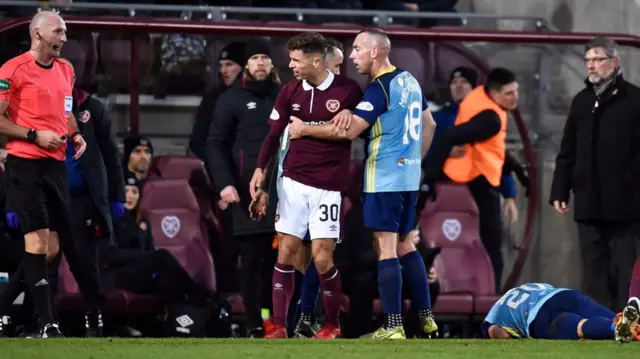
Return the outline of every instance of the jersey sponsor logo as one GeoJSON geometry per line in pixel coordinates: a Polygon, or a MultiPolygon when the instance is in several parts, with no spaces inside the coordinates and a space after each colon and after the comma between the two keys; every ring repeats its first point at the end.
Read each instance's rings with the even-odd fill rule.
{"type": "Polygon", "coordinates": [[[333,113],[337,111],[340,107],[340,103],[339,101],[334,99],[331,99],[326,102],[326,106],[327,110],[333,113]]]}
{"type": "Polygon", "coordinates": [[[6,91],[10,89],[10,84],[8,80],[3,79],[1,80],[0,81],[0,91],[6,91]]]}
{"type": "Polygon", "coordinates": [[[356,106],[356,110],[357,109],[365,111],[373,111],[374,109],[374,107],[371,103],[366,101],[362,101],[356,106]]]}
{"type": "Polygon", "coordinates": [[[277,110],[274,108],[272,111],[271,116],[270,114],[270,119],[273,120],[279,120],[280,116],[277,110]]]}

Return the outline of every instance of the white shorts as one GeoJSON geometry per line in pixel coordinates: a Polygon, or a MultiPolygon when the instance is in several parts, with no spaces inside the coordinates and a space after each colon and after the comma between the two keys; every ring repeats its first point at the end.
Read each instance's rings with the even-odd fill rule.
{"type": "Polygon", "coordinates": [[[309,231],[310,239],[338,239],[340,235],[340,214],[342,198],[340,192],[320,189],[305,185],[286,177],[282,177],[280,185],[279,198],[276,215],[275,230],[281,233],[292,235],[303,240],[309,231]]]}

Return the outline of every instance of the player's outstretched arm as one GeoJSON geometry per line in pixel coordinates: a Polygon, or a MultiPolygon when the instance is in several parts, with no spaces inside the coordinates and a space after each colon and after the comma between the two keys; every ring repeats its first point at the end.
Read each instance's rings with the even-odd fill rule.
{"type": "Polygon", "coordinates": [[[291,117],[291,122],[289,131],[291,139],[296,139],[304,137],[310,137],[327,140],[352,140],[357,137],[369,127],[369,123],[358,116],[352,114],[353,118],[348,129],[344,130],[337,127],[332,123],[321,125],[308,125],[303,123],[302,121],[295,117],[291,117]]]}
{"type": "Polygon", "coordinates": [[[426,155],[430,148],[435,131],[437,125],[429,109],[427,109],[422,112],[422,139],[421,158],[425,158],[426,155]]]}

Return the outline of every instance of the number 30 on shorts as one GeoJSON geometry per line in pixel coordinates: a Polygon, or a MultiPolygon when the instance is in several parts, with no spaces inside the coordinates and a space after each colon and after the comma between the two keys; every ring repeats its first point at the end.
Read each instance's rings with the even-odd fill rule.
{"type": "Polygon", "coordinates": [[[326,222],[326,221],[330,220],[334,222],[337,222],[339,218],[339,208],[337,204],[328,205],[324,204],[323,204],[319,206],[320,214],[319,220],[322,222],[326,222]]]}

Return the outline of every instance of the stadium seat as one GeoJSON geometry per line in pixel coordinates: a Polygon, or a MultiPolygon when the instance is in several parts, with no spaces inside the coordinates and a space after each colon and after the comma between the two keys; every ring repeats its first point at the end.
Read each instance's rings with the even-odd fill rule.
{"type": "Polygon", "coordinates": [[[213,261],[200,229],[200,220],[198,204],[194,194],[185,179],[156,179],[145,182],[143,191],[144,195],[141,204],[142,213],[149,218],[153,230],[155,243],[158,247],[167,249],[174,255],[196,282],[200,283],[210,290],[216,290],[215,275],[213,261]]]}
{"type": "MultiPolygon", "coordinates": [[[[75,311],[84,311],[86,307],[82,297],[77,283],[70,270],[69,265],[64,255],[62,255],[58,273],[59,277],[59,284],[58,307],[60,311],[74,312],[75,311]]],[[[129,293],[121,290],[107,290],[105,293],[106,299],[104,304],[103,311],[111,313],[124,313],[128,312],[129,293]]]]}
{"type": "Polygon", "coordinates": [[[213,190],[208,174],[201,160],[195,157],[185,156],[176,156],[166,155],[154,157],[151,166],[150,173],[164,179],[183,179],[187,180],[197,200],[200,211],[201,223],[201,227],[205,242],[210,246],[210,240],[217,238],[222,238],[222,229],[220,224],[214,213],[214,208],[213,201],[215,196],[213,190]]]}
{"type": "MultiPolygon", "coordinates": [[[[421,216],[421,230],[427,245],[443,249],[436,263],[443,295],[455,295],[460,296],[454,301],[462,308],[455,313],[468,309],[469,300],[473,301],[472,309],[477,314],[481,314],[486,308],[486,303],[496,300],[493,270],[488,256],[481,242],[479,234],[479,217],[477,207],[467,187],[463,185],[448,183],[437,183],[437,190],[438,196],[436,202],[427,202],[421,216]]],[[[438,300],[439,304],[453,303],[453,298],[444,297],[438,300]]]]}

